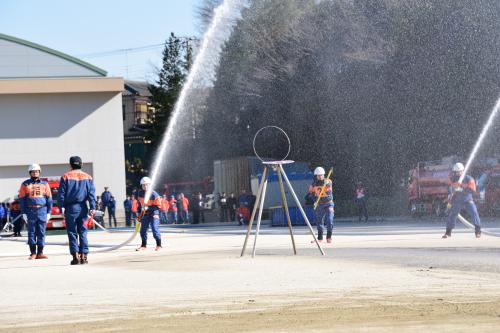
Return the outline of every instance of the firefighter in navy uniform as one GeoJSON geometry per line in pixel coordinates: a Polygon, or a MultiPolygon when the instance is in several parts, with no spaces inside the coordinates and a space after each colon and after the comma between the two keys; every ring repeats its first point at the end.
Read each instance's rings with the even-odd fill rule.
{"type": "Polygon", "coordinates": [[[324,226],[326,223],[327,233],[326,238],[328,243],[332,243],[332,237],[334,213],[334,206],[332,190],[332,183],[330,179],[325,179],[325,170],[321,167],[317,167],[314,171],[314,180],[309,189],[309,193],[312,193],[316,201],[319,197],[319,202],[315,212],[315,220],[317,225],[318,235],[318,241],[323,241],[323,236],[324,226]],[[323,186],[325,191],[322,192],[323,186]]]}
{"type": "Polygon", "coordinates": [[[474,179],[467,174],[460,183],[459,181],[466,167],[461,163],[456,163],[452,169],[452,173],[449,180],[449,202],[451,206],[450,212],[446,227],[445,233],[441,238],[447,238],[451,237],[451,233],[456,223],[457,218],[461,210],[465,209],[472,219],[475,227],[475,232],[476,238],[481,238],[481,223],[477,208],[473,200],[473,195],[476,191],[476,184],[474,179]]]}
{"type": "Polygon", "coordinates": [[[81,158],[77,156],[72,156],[70,160],[71,171],[67,172],[61,177],[58,195],[58,204],[64,212],[69,243],[69,249],[72,256],[71,265],[84,264],[88,264],[88,252],[87,227],[85,223],[88,219],[88,214],[93,215],[96,205],[95,187],[91,176],[81,170],[82,164],[81,158]]]}
{"type": "Polygon", "coordinates": [[[35,259],[47,259],[47,257],[43,252],[45,241],[45,237],[46,223],[49,221],[53,203],[50,187],[48,183],[40,180],[41,167],[37,164],[31,164],[28,170],[30,175],[30,179],[25,180],[22,184],[19,191],[19,200],[21,211],[24,219],[27,223],[28,233],[28,243],[30,250],[30,260],[35,259]]]}
{"type": "Polygon", "coordinates": [[[16,201],[14,201],[11,205],[11,217],[14,222],[14,237],[22,237],[21,233],[23,226],[23,220],[17,216],[21,215],[21,210],[19,200],[16,201]]]}
{"type": "Polygon", "coordinates": [[[162,197],[156,192],[152,190],[149,198],[147,202],[145,202],[145,195],[146,193],[152,185],[152,180],[148,177],[143,177],[140,182],[142,189],[138,192],[139,206],[139,210],[144,212],[141,222],[140,234],[142,242],[140,247],[135,250],[138,251],[146,250],[147,244],[147,233],[150,225],[154,237],[156,241],[156,246],[155,250],[158,251],[162,248],[161,241],[161,236],[159,228],[160,220],[160,213],[162,202],[162,197]]]}

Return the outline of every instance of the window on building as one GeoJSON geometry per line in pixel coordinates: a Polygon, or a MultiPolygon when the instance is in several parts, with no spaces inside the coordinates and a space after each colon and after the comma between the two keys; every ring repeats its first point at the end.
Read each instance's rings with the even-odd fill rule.
{"type": "Polygon", "coordinates": [[[146,124],[148,121],[148,107],[146,103],[136,103],[135,108],[135,114],[136,124],[146,124]]]}
{"type": "Polygon", "coordinates": [[[123,103],[122,108],[122,113],[123,121],[127,120],[126,119],[126,107],[123,103]]]}

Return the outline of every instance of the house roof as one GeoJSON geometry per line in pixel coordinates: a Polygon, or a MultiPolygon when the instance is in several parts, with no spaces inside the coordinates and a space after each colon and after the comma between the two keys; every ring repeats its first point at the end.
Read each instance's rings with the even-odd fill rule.
{"type": "Polygon", "coordinates": [[[146,97],[150,97],[152,96],[149,90],[149,83],[144,81],[139,81],[125,80],[124,88],[125,88],[122,94],[125,96],[133,95],[146,97]]]}

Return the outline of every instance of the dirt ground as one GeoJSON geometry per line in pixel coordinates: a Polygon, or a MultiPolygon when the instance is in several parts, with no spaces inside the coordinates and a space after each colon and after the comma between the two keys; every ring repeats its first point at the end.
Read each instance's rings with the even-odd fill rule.
{"type": "MultiPolygon", "coordinates": [[[[214,228],[166,228],[162,230],[166,246],[161,252],[149,251],[137,253],[132,250],[135,244],[113,252],[91,254],[89,265],[69,266],[64,235],[49,236],[48,260],[28,261],[25,254],[26,245],[19,241],[0,240],[0,283],[3,287],[0,302],[0,332],[237,332],[402,332],[497,332],[500,324],[500,240],[491,236],[476,240],[470,232],[458,232],[449,240],[440,240],[441,226],[433,223],[360,225],[337,226],[334,244],[324,246],[327,256],[322,257],[303,228],[296,229],[297,256],[293,256],[287,229],[264,228],[257,244],[257,257],[239,257],[245,231],[236,227],[214,228]]],[[[96,232],[89,235],[92,244],[101,246],[117,244],[129,235],[96,232]]]]}

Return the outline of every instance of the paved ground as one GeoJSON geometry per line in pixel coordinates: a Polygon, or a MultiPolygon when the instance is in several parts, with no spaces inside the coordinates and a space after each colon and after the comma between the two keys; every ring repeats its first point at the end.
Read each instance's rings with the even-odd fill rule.
{"type": "MultiPolygon", "coordinates": [[[[421,332],[425,330],[444,332],[497,332],[500,321],[500,238],[484,236],[478,240],[467,229],[459,228],[450,239],[442,240],[443,226],[441,221],[391,219],[384,221],[359,224],[345,221],[337,223],[333,244],[324,246],[327,256],[322,257],[304,228],[295,228],[298,256],[293,256],[288,229],[264,227],[257,243],[257,257],[239,257],[246,230],[238,226],[216,225],[191,227],[185,226],[166,227],[162,229],[165,248],[161,251],[133,252],[139,240],[117,251],[91,254],[89,266],[69,266],[65,235],[48,236],[48,260],[28,261],[26,257],[27,246],[21,241],[0,239],[0,283],[2,290],[0,301],[0,331],[5,332],[61,332],[90,330],[100,332],[166,331],[171,332],[285,332],[302,331],[325,332],[421,332]]],[[[95,252],[123,241],[131,234],[125,230],[119,233],[92,232],[89,236],[95,252]]],[[[485,227],[495,231],[500,231],[500,221],[485,221],[485,227]]]]}

